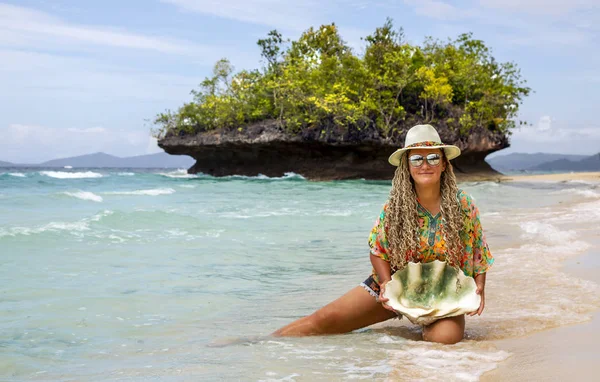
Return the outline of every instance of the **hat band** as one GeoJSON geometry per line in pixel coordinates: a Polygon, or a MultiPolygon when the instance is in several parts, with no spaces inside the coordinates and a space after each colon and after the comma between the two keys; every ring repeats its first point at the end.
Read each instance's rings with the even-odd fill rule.
{"type": "Polygon", "coordinates": [[[444,144],[440,142],[430,141],[425,141],[421,142],[418,142],[404,147],[407,148],[419,147],[423,147],[440,146],[444,144]]]}

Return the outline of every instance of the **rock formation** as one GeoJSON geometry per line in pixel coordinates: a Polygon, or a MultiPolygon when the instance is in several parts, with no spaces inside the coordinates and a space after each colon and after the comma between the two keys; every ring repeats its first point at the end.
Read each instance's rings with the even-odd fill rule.
{"type": "MultiPolygon", "coordinates": [[[[261,174],[271,177],[279,177],[288,172],[293,172],[301,175],[310,180],[332,180],[353,179],[390,180],[393,176],[396,167],[388,164],[387,159],[392,152],[403,145],[406,131],[397,134],[393,139],[381,137],[378,131],[374,129],[354,130],[341,128],[338,135],[335,128],[324,130],[318,129],[306,130],[296,135],[292,135],[283,131],[276,121],[265,121],[234,130],[215,130],[192,135],[166,135],[157,142],[168,154],[181,155],[188,155],[196,159],[196,163],[187,172],[209,174],[215,176],[240,175],[253,176],[261,174]]],[[[483,159],[489,154],[509,146],[507,137],[502,133],[482,128],[473,129],[467,136],[462,136],[445,125],[435,124],[443,142],[456,145],[461,148],[463,154],[452,162],[459,178],[465,179],[465,175],[479,177],[492,177],[500,175],[491,168],[483,159]]]]}

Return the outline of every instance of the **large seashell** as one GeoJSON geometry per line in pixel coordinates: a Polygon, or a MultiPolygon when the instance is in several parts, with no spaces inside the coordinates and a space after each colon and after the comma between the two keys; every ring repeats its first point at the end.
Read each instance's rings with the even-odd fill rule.
{"type": "Polygon", "coordinates": [[[473,277],[465,276],[462,271],[449,265],[444,261],[436,260],[428,263],[408,263],[406,267],[395,273],[385,287],[384,297],[390,300],[386,303],[399,313],[405,316],[413,323],[423,325],[428,325],[439,319],[463,314],[475,311],[479,308],[481,297],[476,292],[476,285],[473,277]]]}

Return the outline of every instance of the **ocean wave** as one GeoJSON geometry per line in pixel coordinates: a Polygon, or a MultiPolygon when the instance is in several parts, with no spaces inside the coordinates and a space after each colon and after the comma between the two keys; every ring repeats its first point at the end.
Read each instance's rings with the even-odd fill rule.
{"type": "Polygon", "coordinates": [[[114,212],[110,210],[105,210],[100,213],[97,214],[86,220],[87,222],[87,220],[95,222],[97,222],[101,220],[103,218],[114,214],[114,212]]]}
{"type": "Polygon", "coordinates": [[[90,230],[88,221],[86,220],[75,222],[51,222],[43,226],[35,228],[27,227],[11,227],[7,229],[0,228],[0,237],[9,236],[16,236],[21,235],[28,236],[48,232],[68,231],[72,233],[86,231],[90,230]]]}
{"type": "Polygon", "coordinates": [[[266,210],[243,208],[235,211],[222,212],[218,216],[223,218],[244,219],[274,217],[299,216],[305,216],[340,217],[349,217],[354,213],[350,210],[332,209],[325,209],[317,211],[317,212],[299,209],[289,208],[282,208],[275,210],[266,210]]]}
{"type": "MultiPolygon", "coordinates": [[[[403,380],[410,374],[410,380],[426,380],[478,381],[484,373],[496,368],[499,363],[507,359],[511,354],[484,343],[460,343],[449,348],[441,347],[437,344],[408,341],[411,345],[385,351],[391,361],[393,371],[387,375],[393,380],[403,380]],[[431,377],[443,371],[443,378],[431,377]],[[415,364],[414,360],[420,360],[415,364]]],[[[408,343],[404,339],[403,344],[408,343]]]]}
{"type": "Polygon", "coordinates": [[[172,194],[176,192],[173,188],[161,188],[159,189],[136,190],[134,191],[124,191],[106,192],[105,195],[136,195],[155,196],[172,194]]]}
{"type": "Polygon", "coordinates": [[[79,192],[64,192],[64,194],[70,196],[83,200],[85,200],[97,202],[102,202],[103,198],[102,197],[91,192],[81,191],[77,191],[79,192]]]}
{"type": "Polygon", "coordinates": [[[78,236],[82,235],[82,232],[89,231],[91,230],[90,225],[91,222],[98,222],[105,217],[112,215],[114,212],[110,210],[105,210],[91,217],[82,219],[74,222],[51,222],[38,227],[20,227],[0,228],[0,238],[4,236],[16,236],[21,235],[28,236],[36,234],[40,234],[50,232],[60,232],[67,231],[78,236]]]}
{"type": "Polygon", "coordinates": [[[585,198],[600,198],[600,192],[593,189],[592,189],[570,188],[554,192],[553,194],[573,194],[584,197],[585,198]]]}
{"type": "Polygon", "coordinates": [[[584,203],[581,203],[573,207],[572,210],[575,214],[579,214],[578,217],[584,216],[595,219],[596,221],[600,220],[600,201],[596,200],[596,201],[584,203]]]}
{"type": "MultiPolygon", "coordinates": [[[[278,357],[314,363],[315,369],[326,369],[330,380],[406,380],[415,381],[419,380],[438,381],[446,380],[455,381],[477,381],[485,372],[495,369],[499,363],[507,359],[512,354],[498,349],[487,341],[466,341],[450,346],[411,340],[398,336],[384,335],[374,340],[381,349],[382,356],[370,356],[369,345],[373,342],[365,343],[359,337],[350,344],[316,346],[306,345],[301,346],[278,341],[267,341],[262,345],[278,357]],[[347,353],[356,354],[352,357],[346,357],[347,353]]],[[[294,369],[288,369],[283,372],[267,371],[266,375],[269,381],[286,381],[291,379],[285,377],[294,369]]]]}
{"type": "Polygon", "coordinates": [[[99,173],[89,171],[85,172],[72,172],[50,171],[42,171],[38,174],[53,178],[60,179],[72,179],[95,178],[101,178],[104,176],[99,173]]]}
{"type": "Polygon", "coordinates": [[[135,173],[131,172],[120,172],[116,174],[119,176],[135,176],[135,173]]]}
{"type": "Polygon", "coordinates": [[[166,173],[158,173],[158,176],[159,175],[170,178],[186,179],[193,178],[197,178],[198,176],[194,174],[188,174],[186,169],[179,169],[177,170],[172,172],[166,173]]]}
{"type": "Polygon", "coordinates": [[[9,176],[15,177],[19,177],[23,178],[27,176],[26,175],[22,173],[8,173],[9,176]]]}
{"type": "Polygon", "coordinates": [[[561,230],[549,223],[537,221],[520,222],[519,225],[523,232],[522,237],[525,239],[537,239],[546,244],[554,244],[561,245],[575,241],[577,234],[574,230],[561,230]]]}
{"type": "Polygon", "coordinates": [[[263,174],[259,174],[255,176],[236,175],[222,176],[223,177],[214,176],[202,173],[192,174],[187,173],[188,170],[180,169],[175,171],[166,173],[159,173],[156,175],[177,179],[195,179],[200,178],[204,179],[225,180],[257,180],[266,181],[297,180],[307,180],[303,176],[292,172],[286,172],[282,177],[270,177],[263,174]]]}
{"type": "Polygon", "coordinates": [[[232,179],[255,180],[271,180],[269,181],[276,180],[306,180],[306,178],[299,174],[292,172],[286,172],[283,176],[279,177],[271,177],[261,174],[259,174],[256,176],[232,175],[223,177],[225,179],[232,179]]]}
{"type": "Polygon", "coordinates": [[[235,211],[231,211],[220,213],[218,217],[226,218],[241,219],[260,218],[271,217],[292,216],[296,216],[307,215],[307,213],[297,209],[286,208],[282,208],[278,210],[261,210],[253,209],[243,208],[235,211]]]}
{"type": "Polygon", "coordinates": [[[574,179],[576,180],[568,180],[564,183],[580,184],[589,185],[597,185],[600,183],[596,182],[588,181],[584,180],[580,180],[574,179]]]}
{"type": "Polygon", "coordinates": [[[309,214],[311,213],[305,214],[308,216],[321,216],[342,217],[348,217],[352,215],[352,211],[348,210],[343,210],[339,209],[341,210],[324,210],[318,211],[318,213],[314,215],[309,214]]]}
{"type": "Polygon", "coordinates": [[[306,178],[299,174],[292,172],[285,172],[283,176],[279,177],[270,177],[260,174],[256,177],[259,179],[278,180],[306,180],[306,178]]]}

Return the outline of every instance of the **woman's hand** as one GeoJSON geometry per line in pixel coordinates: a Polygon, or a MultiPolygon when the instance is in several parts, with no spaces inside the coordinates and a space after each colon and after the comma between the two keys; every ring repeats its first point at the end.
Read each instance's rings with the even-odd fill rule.
{"type": "Polygon", "coordinates": [[[467,314],[470,316],[478,315],[480,316],[484,309],[485,303],[485,290],[484,292],[485,287],[486,273],[481,273],[483,274],[479,274],[475,275],[475,279],[476,285],[477,286],[476,293],[481,296],[481,300],[479,308],[475,311],[467,314]]]}
{"type": "Polygon", "coordinates": [[[394,312],[396,312],[393,308],[386,304],[389,299],[384,297],[385,289],[385,285],[392,280],[387,280],[380,283],[380,293],[377,301],[381,302],[381,303],[384,308],[394,312]]]}

